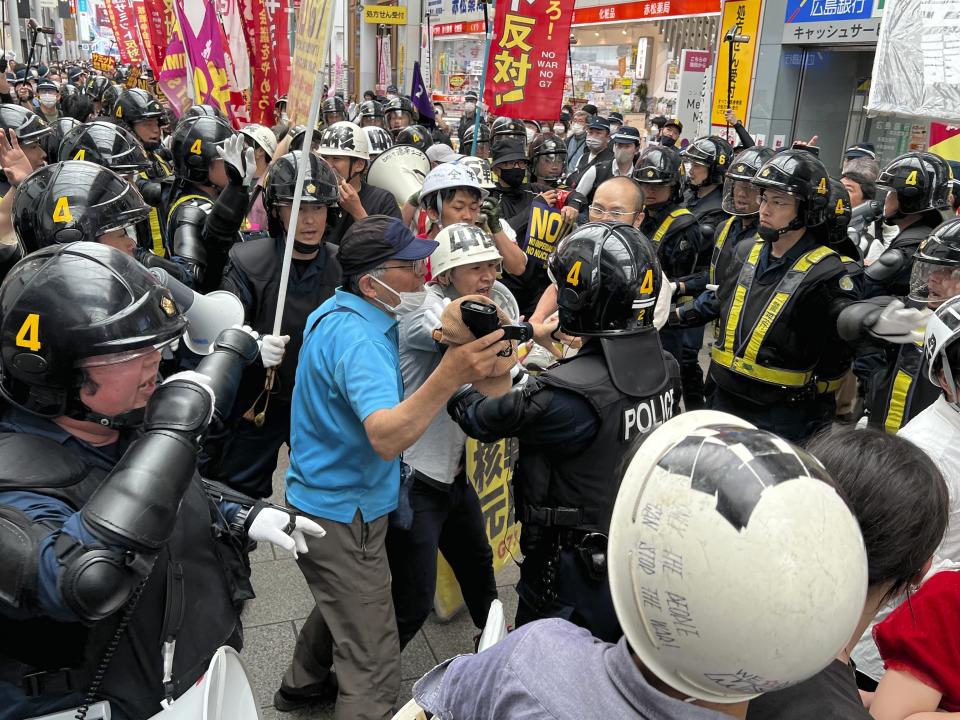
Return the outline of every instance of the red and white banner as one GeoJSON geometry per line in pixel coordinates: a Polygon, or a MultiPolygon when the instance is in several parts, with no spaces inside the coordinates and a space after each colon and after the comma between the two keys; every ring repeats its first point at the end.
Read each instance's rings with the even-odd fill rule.
{"type": "Polygon", "coordinates": [[[299,8],[299,2],[294,2],[293,8],[290,7],[290,0],[281,0],[278,5],[277,0],[265,0],[265,4],[270,15],[270,20],[274,30],[273,36],[275,43],[273,51],[273,65],[275,76],[275,88],[277,98],[288,94],[291,78],[291,58],[289,40],[289,24],[291,12],[299,8]]]}
{"type": "Polygon", "coordinates": [[[253,82],[250,105],[250,114],[252,122],[270,126],[274,125],[277,121],[274,117],[274,103],[278,96],[276,74],[272,55],[273,43],[270,15],[263,0],[243,0],[244,31],[249,48],[253,82]]]}
{"type": "Polygon", "coordinates": [[[164,5],[162,0],[134,0],[134,10],[140,37],[142,42],[146,60],[154,72],[154,76],[158,78],[169,41],[164,13],[164,5]]]}
{"type": "Polygon", "coordinates": [[[562,102],[571,21],[574,9],[574,0],[501,0],[496,7],[493,39],[490,46],[484,92],[484,100],[494,115],[516,118],[558,119],[562,102]]]}
{"type": "Polygon", "coordinates": [[[216,0],[216,6],[227,45],[226,50],[226,66],[227,80],[234,98],[233,105],[236,119],[242,126],[250,122],[248,107],[250,99],[250,68],[249,55],[244,35],[244,25],[238,0],[216,0]]]}
{"type": "Polygon", "coordinates": [[[105,0],[105,6],[108,18],[115,37],[122,63],[138,65],[144,61],[144,55],[137,26],[132,0],[105,0]]]}

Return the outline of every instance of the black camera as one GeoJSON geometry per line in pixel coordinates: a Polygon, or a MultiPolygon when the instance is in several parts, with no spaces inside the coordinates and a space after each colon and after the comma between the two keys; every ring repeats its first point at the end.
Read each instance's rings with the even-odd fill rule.
{"type": "Polygon", "coordinates": [[[504,339],[525,342],[533,337],[530,324],[504,325],[500,323],[495,305],[468,300],[461,303],[461,313],[463,321],[476,338],[484,337],[499,328],[504,329],[504,339]]]}

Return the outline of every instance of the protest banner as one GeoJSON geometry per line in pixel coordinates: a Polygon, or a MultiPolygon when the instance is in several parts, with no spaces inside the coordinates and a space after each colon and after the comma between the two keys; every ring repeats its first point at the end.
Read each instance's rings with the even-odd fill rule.
{"type": "Polygon", "coordinates": [[[313,89],[317,75],[324,66],[332,28],[332,21],[335,11],[334,0],[302,0],[297,17],[297,41],[292,63],[293,68],[289,85],[287,111],[292,124],[302,124],[307,121],[313,89]]]}
{"type": "MultiPolygon", "coordinates": [[[[513,469],[518,455],[519,443],[515,438],[505,439],[492,443],[483,443],[468,437],[466,444],[466,473],[477,492],[482,510],[485,530],[493,555],[494,572],[498,571],[519,556],[519,544],[520,526],[515,517],[512,487],[513,469]]],[[[435,610],[441,621],[452,617],[463,604],[463,598],[452,570],[441,554],[438,558],[438,569],[435,599],[435,610]]]]}
{"type": "Polygon", "coordinates": [[[549,257],[554,251],[558,242],[570,232],[572,225],[565,222],[560,210],[551,206],[538,196],[533,199],[528,224],[528,233],[521,246],[531,260],[540,264],[546,264],[549,257]]]}
{"type": "Polygon", "coordinates": [[[501,0],[496,6],[493,37],[488,54],[483,96],[492,113],[497,116],[551,120],[558,119],[563,98],[563,88],[566,69],[571,22],[574,10],[574,0],[537,0],[533,2],[516,0],[501,0]]]}

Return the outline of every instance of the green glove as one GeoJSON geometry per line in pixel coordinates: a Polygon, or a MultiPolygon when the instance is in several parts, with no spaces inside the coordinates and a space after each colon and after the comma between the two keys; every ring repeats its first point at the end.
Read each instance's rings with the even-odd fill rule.
{"type": "Polygon", "coordinates": [[[481,212],[479,224],[482,226],[492,235],[501,230],[501,208],[498,202],[489,196],[481,204],[480,212],[481,212]]]}

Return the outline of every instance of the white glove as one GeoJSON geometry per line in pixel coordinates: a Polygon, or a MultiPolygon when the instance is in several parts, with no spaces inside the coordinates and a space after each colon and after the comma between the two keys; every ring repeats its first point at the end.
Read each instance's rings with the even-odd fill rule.
{"type": "Polygon", "coordinates": [[[290,339],[290,335],[275,336],[271,334],[267,334],[262,337],[260,344],[260,352],[261,362],[264,368],[268,368],[275,367],[281,364],[285,353],[285,348],[290,339]]]}
{"type": "Polygon", "coordinates": [[[217,146],[217,153],[219,158],[223,160],[225,164],[229,166],[228,171],[232,181],[238,184],[243,184],[247,174],[244,161],[244,155],[245,143],[242,135],[238,134],[225,141],[222,146],[217,146]]]}
{"type": "Polygon", "coordinates": [[[709,291],[716,293],[720,285],[716,284],[707,284],[705,287],[706,290],[709,291]]]}
{"type": "Polygon", "coordinates": [[[244,155],[244,162],[246,171],[244,175],[244,185],[248,187],[252,186],[255,177],[256,169],[255,152],[254,148],[246,148],[244,155]]]}
{"type": "Polygon", "coordinates": [[[297,558],[299,553],[307,553],[308,551],[304,535],[319,537],[325,536],[325,530],[315,522],[305,517],[271,507],[262,507],[251,522],[247,533],[249,538],[258,541],[265,541],[292,553],[293,557],[297,558]]]}
{"type": "Polygon", "coordinates": [[[207,419],[207,424],[211,421],[213,417],[215,409],[215,393],[211,386],[211,378],[204,374],[191,370],[176,373],[165,379],[162,384],[164,385],[173,381],[178,380],[190,382],[202,388],[208,395],[210,399],[210,413],[207,419]]]}
{"type": "Polygon", "coordinates": [[[866,329],[871,335],[894,344],[905,344],[922,341],[927,320],[932,313],[929,309],[905,308],[903,303],[899,300],[893,300],[884,309],[872,326],[866,329]]]}
{"type": "Polygon", "coordinates": [[[676,294],[678,290],[679,284],[678,282],[670,281],[669,284],[671,295],[671,297],[676,294]]]}
{"type": "Polygon", "coordinates": [[[233,324],[231,327],[234,329],[239,329],[248,334],[255,340],[260,344],[260,336],[258,332],[253,330],[249,325],[245,324],[241,326],[240,324],[233,324]]]}
{"type": "Polygon", "coordinates": [[[446,306],[452,301],[448,298],[443,298],[442,300],[438,299],[435,303],[430,301],[424,306],[423,320],[424,324],[432,330],[442,327],[441,315],[446,306]]]}

